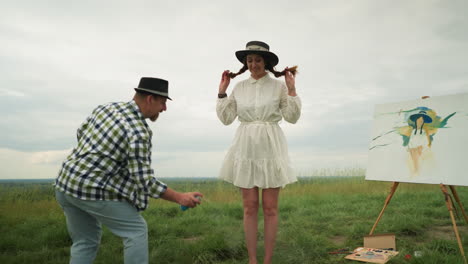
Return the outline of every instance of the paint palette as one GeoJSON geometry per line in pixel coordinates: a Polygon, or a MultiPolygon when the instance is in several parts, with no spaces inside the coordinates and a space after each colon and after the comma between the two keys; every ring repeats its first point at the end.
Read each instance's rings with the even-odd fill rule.
{"type": "Polygon", "coordinates": [[[354,250],[354,253],[351,254],[346,256],[345,259],[347,259],[365,262],[374,263],[381,263],[381,264],[385,263],[391,258],[399,253],[399,252],[396,251],[380,249],[363,247],[359,247],[354,250]]]}

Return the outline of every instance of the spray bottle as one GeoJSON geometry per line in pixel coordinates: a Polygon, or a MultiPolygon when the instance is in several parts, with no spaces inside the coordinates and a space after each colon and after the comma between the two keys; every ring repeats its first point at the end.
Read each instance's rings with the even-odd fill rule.
{"type": "MultiPolygon", "coordinates": [[[[182,211],[187,211],[185,210],[190,209],[190,207],[182,205],[180,205],[180,207],[182,211]]],[[[199,195],[195,196],[195,198],[197,198],[200,202],[201,200],[201,196],[197,196],[199,195]]]]}

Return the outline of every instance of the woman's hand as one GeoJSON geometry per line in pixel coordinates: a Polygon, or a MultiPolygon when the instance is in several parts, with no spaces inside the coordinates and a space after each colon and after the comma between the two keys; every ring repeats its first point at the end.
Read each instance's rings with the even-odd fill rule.
{"type": "MultiPolygon", "coordinates": [[[[286,71],[285,73],[285,82],[288,89],[288,95],[291,96],[296,96],[295,79],[294,75],[289,71],[286,71]]],[[[287,66],[286,70],[289,68],[287,66]]]]}
{"type": "Polygon", "coordinates": [[[219,86],[219,94],[225,94],[230,83],[229,70],[225,70],[222,74],[222,77],[219,86]]]}

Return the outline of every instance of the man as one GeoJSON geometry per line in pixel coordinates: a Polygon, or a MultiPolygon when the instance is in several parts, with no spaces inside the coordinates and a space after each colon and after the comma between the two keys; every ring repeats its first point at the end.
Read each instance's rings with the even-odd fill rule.
{"type": "Polygon", "coordinates": [[[197,192],[180,193],[173,190],[155,178],[151,163],[151,143],[152,133],[145,119],[156,121],[160,113],[167,110],[166,101],[171,99],[168,94],[168,82],[163,79],[142,77],[133,99],[129,102],[110,103],[105,105],[98,106],[77,131],[78,144],[64,162],[55,183],[56,198],[65,213],[68,231],[73,242],[70,263],[92,263],[96,256],[101,236],[101,224],[107,226],[111,232],[123,239],[125,263],[148,263],[148,242],[146,222],[139,212],[147,208],[149,197],[165,199],[188,207],[194,207],[201,202],[196,198],[203,195],[197,192]]]}

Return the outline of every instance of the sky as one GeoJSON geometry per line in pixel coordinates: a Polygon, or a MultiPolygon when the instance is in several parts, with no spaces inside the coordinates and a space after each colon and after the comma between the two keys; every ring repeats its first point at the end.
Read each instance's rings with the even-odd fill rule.
{"type": "MultiPolygon", "coordinates": [[[[360,0],[346,1],[204,1],[117,1],[22,1],[2,2],[0,21],[0,159],[0,179],[55,178],[62,162],[76,144],[76,130],[97,105],[110,102],[131,100],[140,78],[146,76],[169,80],[169,93],[173,100],[168,102],[168,108],[151,127],[153,131],[153,166],[157,177],[216,177],[239,122],[225,127],[217,118],[215,109],[218,87],[222,70],[236,71],[242,66],[235,57],[235,51],[244,49],[247,42],[253,40],[265,41],[279,58],[278,71],[298,64],[299,73],[296,78],[297,92],[302,101],[302,116],[295,125],[280,122],[288,142],[291,161],[299,176],[306,176],[323,169],[366,168],[374,107],[381,104],[417,99],[424,95],[435,96],[468,92],[468,22],[466,1],[401,0],[391,1],[360,0]]],[[[247,72],[232,81],[228,93],[235,83],[250,76],[247,72]]]]}

